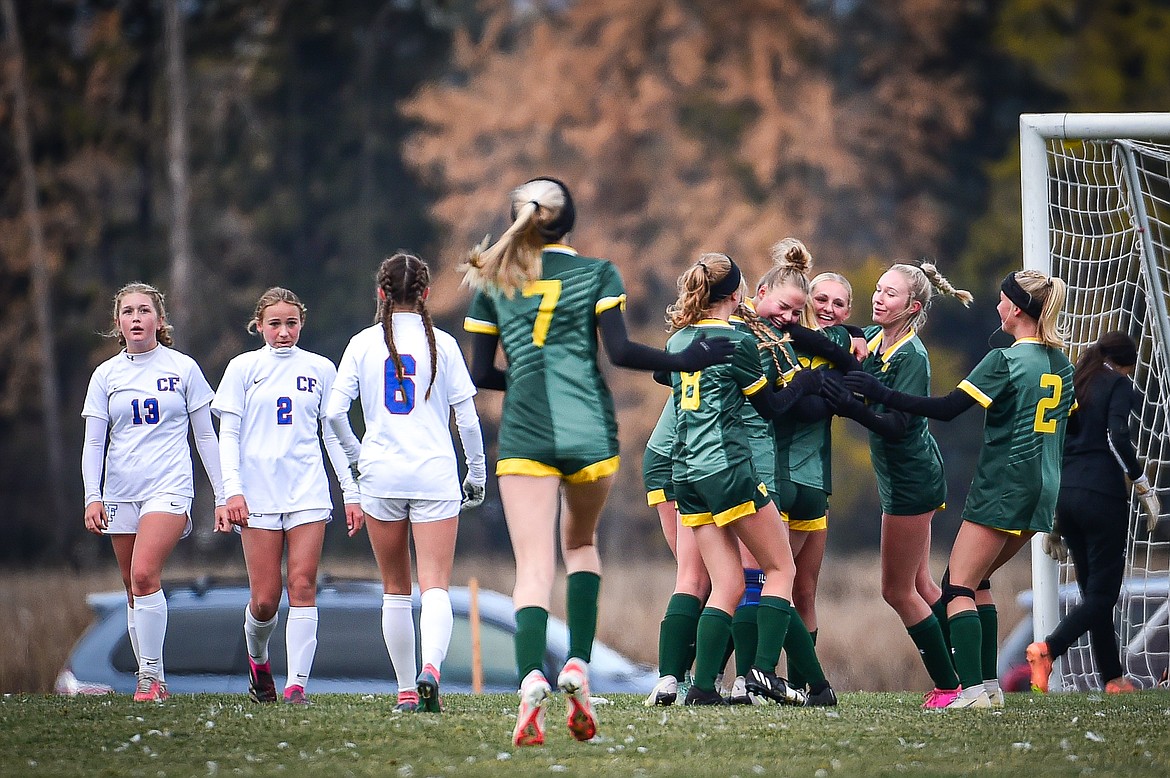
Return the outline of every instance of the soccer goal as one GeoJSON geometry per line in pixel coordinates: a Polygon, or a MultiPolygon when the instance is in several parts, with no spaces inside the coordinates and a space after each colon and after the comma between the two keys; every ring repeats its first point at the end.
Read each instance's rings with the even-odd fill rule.
{"type": "MultiPolygon", "coordinates": [[[[1062,277],[1070,287],[1064,313],[1071,333],[1069,355],[1074,362],[1082,349],[1110,330],[1128,331],[1140,345],[1133,383],[1143,399],[1133,419],[1137,452],[1165,505],[1162,522],[1152,537],[1136,500],[1131,499],[1125,582],[1115,615],[1125,673],[1146,689],[1163,680],[1170,657],[1170,621],[1167,600],[1170,572],[1170,462],[1170,297],[1170,113],[1134,114],[1025,114],[1020,118],[1024,266],[1062,277]]],[[[1035,635],[1041,640],[1080,598],[1071,564],[1057,564],[1042,552],[1038,536],[1032,544],[1035,635]]],[[[1051,688],[1086,690],[1099,688],[1086,636],[1056,665],[1051,688]]]]}

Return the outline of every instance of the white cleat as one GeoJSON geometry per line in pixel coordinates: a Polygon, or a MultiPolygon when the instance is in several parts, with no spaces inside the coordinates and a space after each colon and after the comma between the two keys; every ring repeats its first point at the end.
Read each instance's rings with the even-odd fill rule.
{"type": "Polygon", "coordinates": [[[670,706],[677,700],[678,694],[678,680],[672,675],[665,675],[660,678],[644,702],[645,707],[666,706],[670,706]]]}

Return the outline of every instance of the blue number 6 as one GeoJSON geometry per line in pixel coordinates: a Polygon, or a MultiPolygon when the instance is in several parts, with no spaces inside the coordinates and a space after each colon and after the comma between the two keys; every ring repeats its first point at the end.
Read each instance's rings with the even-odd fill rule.
{"type": "Polygon", "coordinates": [[[290,397],[279,397],[276,402],[276,420],[278,425],[290,425],[293,423],[292,416],[292,401],[290,397]]]}
{"type": "Polygon", "coordinates": [[[413,356],[406,354],[400,354],[404,377],[400,383],[397,377],[393,360],[389,358],[385,361],[385,406],[393,414],[401,415],[408,414],[413,410],[415,403],[415,383],[410,377],[416,375],[416,362],[413,356]]]}

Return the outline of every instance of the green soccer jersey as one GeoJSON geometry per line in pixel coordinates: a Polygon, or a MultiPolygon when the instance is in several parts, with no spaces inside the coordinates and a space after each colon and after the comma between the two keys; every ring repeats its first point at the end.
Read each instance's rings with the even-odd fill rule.
{"type": "Polygon", "coordinates": [[[751,450],[747,442],[742,413],[745,397],[766,388],[767,380],[762,369],[755,338],[735,330],[729,323],[716,319],[706,319],[672,334],[666,349],[674,354],[683,350],[702,334],[728,338],[737,344],[730,363],[714,365],[695,372],[675,372],[671,374],[674,405],[677,418],[672,477],[675,483],[692,482],[730,470],[734,466],[751,462],[751,450]]]}
{"type": "MultiPolygon", "coordinates": [[[[765,483],[770,491],[775,491],[775,464],[776,450],[770,422],[762,417],[750,403],[742,403],[742,412],[748,443],[752,453],[752,465],[758,478],[765,483]]],[[[732,316],[730,322],[737,331],[747,336],[756,347],[762,370],[769,384],[777,384],[779,373],[769,350],[759,348],[759,342],[754,334],[742,319],[732,316]]]]}
{"type": "MultiPolygon", "coordinates": [[[[774,421],[777,460],[776,465],[778,479],[831,492],[831,463],[830,432],[831,418],[811,422],[800,420],[789,414],[774,421]]],[[[820,331],[824,336],[835,344],[848,350],[851,345],[851,337],[845,327],[833,326],[820,331]]],[[[824,358],[796,352],[796,356],[803,368],[810,369],[825,369],[832,366],[830,362],[824,358]]]]}
{"type": "MultiPolygon", "coordinates": [[[[869,435],[872,463],[878,483],[879,499],[883,512],[894,515],[916,515],[938,509],[946,500],[946,485],[941,454],[924,417],[910,416],[905,436],[895,441],[888,440],[871,431],[869,435]]],[[[930,366],[927,351],[913,330],[878,354],[882,344],[882,331],[880,327],[868,327],[865,332],[871,354],[862,363],[863,370],[874,375],[888,388],[908,394],[926,396],[930,394],[930,366]]],[[[871,405],[875,412],[885,413],[885,406],[879,403],[871,405]]]]}
{"type": "Polygon", "coordinates": [[[666,457],[671,457],[675,436],[675,427],[676,421],[674,400],[670,397],[666,402],[658,420],[647,442],[646,447],[666,457]]]}
{"type": "Polygon", "coordinates": [[[1059,487],[1066,426],[1074,402],[1073,368],[1064,354],[1034,338],[1022,338],[1008,348],[992,350],[958,386],[986,409],[985,433],[976,471],[963,512],[962,519],[1000,529],[1051,532],[1059,487]]]}
{"type": "Polygon", "coordinates": [[[498,335],[507,360],[507,384],[499,432],[499,459],[526,459],[549,464],[562,460],[602,461],[618,454],[617,429],[613,400],[598,367],[597,317],[614,306],[625,308],[625,293],[619,274],[609,261],[580,256],[568,246],[548,245],[542,253],[542,275],[510,298],[501,293],[478,291],[472,300],[464,326],[468,332],[498,335]]]}

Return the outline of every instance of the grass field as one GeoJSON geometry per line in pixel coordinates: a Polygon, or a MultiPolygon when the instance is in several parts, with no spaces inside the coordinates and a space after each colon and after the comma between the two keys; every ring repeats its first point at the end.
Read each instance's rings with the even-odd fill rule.
{"type": "Polygon", "coordinates": [[[258,706],[239,696],[182,696],[163,704],[134,704],[128,697],[82,698],[6,695],[0,701],[0,775],[79,775],[170,776],[216,775],[447,776],[610,775],[829,776],[916,774],[939,775],[1087,775],[1165,776],[1170,774],[1170,692],[1145,692],[1133,695],[1066,694],[1043,697],[1010,694],[1004,711],[924,712],[917,694],[857,693],[843,695],[839,708],[646,708],[632,696],[617,695],[597,708],[602,723],[598,738],[587,744],[571,740],[564,726],[562,700],[553,700],[546,746],[515,750],[509,743],[517,705],[515,695],[449,696],[444,714],[394,714],[390,697],[318,695],[312,707],[258,706]]]}
{"type": "MultiPolygon", "coordinates": [[[[837,691],[877,691],[924,690],[931,686],[913,644],[894,612],[881,600],[879,565],[875,554],[826,558],[818,599],[820,626],[817,651],[837,691]]],[[[91,619],[84,595],[90,592],[121,589],[121,583],[113,561],[80,574],[62,570],[0,570],[0,622],[14,627],[0,631],[0,693],[48,693],[75,642],[91,619]]],[[[598,638],[631,658],[650,665],[656,664],[659,621],[673,587],[674,565],[665,559],[629,565],[606,564],[604,570],[598,638]]],[[[457,555],[452,582],[461,585],[474,576],[484,588],[510,593],[513,585],[512,560],[493,560],[457,555]]],[[[1028,586],[1029,565],[1024,554],[996,574],[996,589],[999,600],[1001,639],[1022,615],[1014,594],[1028,586]]],[[[207,574],[239,579],[245,575],[238,560],[195,569],[168,565],[166,578],[177,580],[207,574]]],[[[377,578],[372,561],[365,565],[324,560],[320,571],[336,575],[377,578]]],[[[564,618],[564,577],[559,576],[552,614],[564,618]]],[[[935,561],[936,576],[946,563],[941,559],[935,561]]]]}

